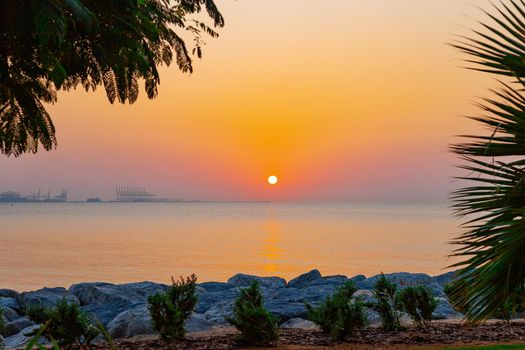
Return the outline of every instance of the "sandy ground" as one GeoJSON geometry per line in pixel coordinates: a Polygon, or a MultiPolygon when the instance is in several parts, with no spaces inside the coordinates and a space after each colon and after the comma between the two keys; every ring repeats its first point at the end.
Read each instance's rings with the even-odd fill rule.
{"type": "MultiPolygon", "coordinates": [[[[508,344],[525,344],[525,321],[514,322],[510,325],[502,322],[488,322],[476,327],[467,327],[456,320],[443,322],[436,322],[429,330],[423,331],[410,327],[398,333],[385,332],[378,328],[370,328],[361,332],[359,336],[344,343],[333,342],[330,338],[318,330],[280,330],[280,340],[271,348],[281,350],[300,350],[323,349],[352,350],[387,349],[391,350],[402,349],[442,349],[446,347],[455,347],[479,345],[508,344]]],[[[166,343],[153,336],[124,339],[116,341],[117,349],[122,350],[137,350],[156,349],[160,350],[189,349],[195,350],[214,349],[264,349],[256,347],[243,347],[235,342],[236,329],[224,327],[211,332],[189,334],[185,340],[174,343],[166,343]]],[[[106,345],[101,344],[96,347],[97,350],[109,350],[106,345]]]]}

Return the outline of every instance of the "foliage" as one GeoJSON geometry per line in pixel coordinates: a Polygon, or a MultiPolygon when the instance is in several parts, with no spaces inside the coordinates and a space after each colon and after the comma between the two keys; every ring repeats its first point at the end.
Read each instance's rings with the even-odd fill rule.
{"type": "MultiPolygon", "coordinates": [[[[504,320],[508,322],[522,314],[525,313],[525,296],[523,291],[517,290],[510,295],[504,303],[494,310],[489,316],[491,318],[495,318],[504,320]]],[[[445,285],[444,291],[448,298],[452,301],[452,298],[457,298],[457,294],[453,295],[451,293],[457,293],[457,286],[455,286],[455,281],[445,285]]],[[[455,310],[463,314],[467,314],[470,309],[470,304],[455,304],[451,303],[455,310]]]]}
{"type": "MultiPolygon", "coordinates": [[[[43,325],[45,326],[39,328],[35,335],[33,335],[26,345],[25,350],[35,350],[33,349],[42,350],[47,350],[48,348],[44,345],[40,343],[41,338],[43,335],[44,330],[45,332],[46,325],[43,325]]],[[[55,340],[51,340],[52,346],[51,350],[61,350],[59,345],[58,344],[55,340]]]]}
{"type": "Polygon", "coordinates": [[[54,308],[36,307],[26,310],[26,313],[33,322],[44,325],[32,334],[39,334],[51,341],[56,341],[61,347],[70,348],[75,344],[88,345],[99,335],[99,331],[92,321],[89,315],[81,309],[77,304],[69,302],[63,298],[54,308]]]}
{"type": "Polygon", "coordinates": [[[397,294],[397,285],[387,279],[385,275],[381,274],[374,287],[374,296],[376,301],[370,305],[379,315],[381,319],[382,328],[388,331],[399,331],[401,327],[400,322],[400,312],[398,311],[397,294]]]}
{"type": "Polygon", "coordinates": [[[148,298],[149,308],[154,328],[158,330],[162,339],[167,341],[184,338],[185,334],[185,323],[193,311],[197,303],[196,288],[196,276],[192,275],[185,280],[181,277],[179,281],[172,279],[172,285],[166,292],[158,293],[148,298]]]}
{"type": "Polygon", "coordinates": [[[525,289],[525,261],[522,256],[525,246],[525,141],[525,98],[523,91],[525,83],[525,1],[509,0],[494,6],[494,14],[485,12],[491,21],[482,24],[483,31],[474,31],[473,38],[461,37],[453,46],[470,56],[471,69],[511,78],[510,82],[502,83],[500,90],[491,90],[493,97],[483,99],[478,105],[481,110],[480,115],[470,118],[489,129],[486,135],[464,135],[465,141],[451,147],[465,163],[459,167],[467,171],[468,175],[458,178],[468,183],[452,195],[457,216],[467,219],[464,225],[465,231],[454,242],[459,246],[454,255],[463,258],[455,267],[460,267],[457,281],[450,287],[449,294],[452,304],[458,309],[467,304],[466,317],[470,322],[479,322],[494,314],[516,296],[516,291],[525,289]]]}
{"type": "Polygon", "coordinates": [[[315,323],[320,326],[323,331],[331,336],[333,340],[342,341],[351,336],[356,336],[359,330],[363,329],[368,323],[364,306],[362,301],[353,297],[357,289],[355,282],[349,281],[341,287],[331,296],[327,297],[325,301],[317,307],[313,307],[307,304],[308,318],[315,323]]]}
{"type": "Polygon", "coordinates": [[[428,328],[432,319],[432,314],[437,307],[438,303],[432,292],[428,287],[419,285],[421,286],[413,286],[407,287],[400,291],[397,296],[397,302],[400,309],[409,315],[419,328],[428,328]]]}
{"type": "Polygon", "coordinates": [[[139,80],[143,79],[147,96],[154,99],[160,80],[158,68],[161,64],[169,65],[174,61],[182,72],[193,72],[192,55],[202,56],[203,35],[218,36],[217,32],[200,20],[199,13],[205,10],[215,27],[223,27],[224,21],[213,0],[110,0],[106,1],[90,0],[8,0],[0,2],[0,152],[17,156],[25,152],[36,152],[40,143],[47,151],[56,146],[55,128],[44,104],[57,102],[57,90],[68,90],[81,86],[87,91],[103,86],[110,102],[135,103],[139,93],[139,80]],[[193,39],[194,46],[191,54],[183,38],[185,34],[193,39]]]}
{"type": "Polygon", "coordinates": [[[226,319],[241,332],[237,339],[241,344],[252,345],[265,346],[278,339],[277,328],[277,320],[263,307],[263,299],[260,288],[259,283],[255,280],[250,287],[241,290],[239,298],[235,301],[233,317],[226,319]]]}

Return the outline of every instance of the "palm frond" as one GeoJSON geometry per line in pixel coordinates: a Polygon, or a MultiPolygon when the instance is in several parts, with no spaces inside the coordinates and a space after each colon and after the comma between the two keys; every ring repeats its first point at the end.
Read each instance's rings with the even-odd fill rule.
{"type": "Polygon", "coordinates": [[[492,23],[481,23],[484,31],[474,31],[474,38],[462,38],[452,45],[473,58],[467,61],[474,64],[471,69],[516,78],[512,83],[501,82],[503,88],[492,91],[493,97],[484,99],[478,104],[481,114],[470,118],[490,129],[487,135],[463,135],[464,142],[452,146],[452,150],[460,156],[464,163],[459,167],[469,174],[458,178],[470,184],[453,192],[452,197],[456,214],[466,220],[463,225],[465,231],[453,242],[459,246],[453,254],[463,260],[453,266],[459,267],[458,278],[453,284],[450,296],[453,303],[467,310],[466,319],[472,322],[478,322],[494,315],[509,301],[522,296],[525,285],[525,198],[525,159],[519,158],[525,156],[525,97],[522,92],[525,88],[523,81],[525,77],[525,1],[509,0],[494,6],[495,14],[485,12],[492,23]]]}

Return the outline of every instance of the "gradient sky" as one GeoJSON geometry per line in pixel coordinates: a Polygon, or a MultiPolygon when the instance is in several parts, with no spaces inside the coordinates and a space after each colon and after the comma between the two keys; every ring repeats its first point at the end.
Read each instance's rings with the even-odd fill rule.
{"type": "Polygon", "coordinates": [[[434,201],[444,201],[454,185],[450,178],[454,173],[454,157],[446,152],[455,135],[475,130],[475,126],[460,116],[476,111],[471,102],[496,84],[492,77],[460,69],[462,56],[445,44],[477,24],[474,19],[484,18],[477,6],[488,7],[489,0],[216,0],[227,21],[219,39],[208,39],[203,60],[196,62],[194,75],[183,75],[174,67],[161,69],[160,97],[150,102],[143,92],[135,105],[110,105],[101,88],[96,93],[60,92],[58,104],[49,107],[56,125],[59,144],[55,151],[0,160],[0,191],[9,189],[29,194],[39,190],[68,188],[71,200],[96,195],[109,200],[115,197],[114,185],[140,185],[163,197],[211,200],[434,201]],[[280,177],[279,185],[271,188],[265,180],[271,173],[280,177]]]}

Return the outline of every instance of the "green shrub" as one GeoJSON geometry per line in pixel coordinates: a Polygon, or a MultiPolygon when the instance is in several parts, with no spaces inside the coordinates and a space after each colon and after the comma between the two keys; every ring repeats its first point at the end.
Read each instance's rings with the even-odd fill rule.
{"type": "Polygon", "coordinates": [[[185,280],[181,277],[179,281],[175,281],[172,277],[172,285],[167,291],[153,295],[148,298],[149,308],[154,328],[159,332],[162,339],[167,341],[184,338],[185,334],[185,323],[193,311],[197,303],[196,288],[196,276],[192,275],[185,280]]]}
{"type": "Polygon", "coordinates": [[[325,301],[318,307],[313,307],[307,304],[308,318],[315,323],[320,326],[323,331],[331,336],[333,340],[342,341],[351,336],[356,336],[359,330],[363,329],[368,323],[363,302],[359,299],[352,298],[357,289],[356,284],[350,281],[341,286],[332,296],[327,297],[325,301]]]}
{"type": "Polygon", "coordinates": [[[40,333],[42,337],[55,341],[61,346],[65,348],[71,348],[74,344],[78,344],[82,346],[90,344],[99,334],[98,328],[94,325],[89,315],[85,312],[75,303],[69,303],[64,299],[59,302],[54,308],[37,307],[26,310],[27,316],[34,322],[43,325],[31,335],[40,333]]]}
{"type": "Polygon", "coordinates": [[[233,317],[227,319],[240,333],[237,339],[241,344],[252,345],[265,346],[278,339],[277,328],[277,320],[264,308],[262,296],[258,282],[254,281],[250,287],[241,290],[239,298],[235,301],[233,317]]]}
{"type": "Polygon", "coordinates": [[[382,329],[389,331],[399,331],[401,327],[400,322],[400,312],[398,311],[397,294],[397,285],[389,281],[383,273],[374,286],[374,296],[376,301],[370,305],[379,315],[381,319],[382,329]]]}
{"type": "Polygon", "coordinates": [[[437,307],[438,303],[431,290],[425,286],[412,286],[404,289],[399,292],[397,298],[398,305],[402,311],[406,312],[409,315],[419,328],[428,328],[432,320],[432,314],[437,307]]]}

